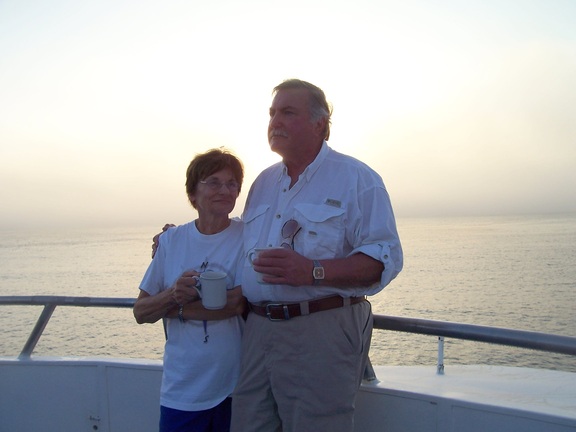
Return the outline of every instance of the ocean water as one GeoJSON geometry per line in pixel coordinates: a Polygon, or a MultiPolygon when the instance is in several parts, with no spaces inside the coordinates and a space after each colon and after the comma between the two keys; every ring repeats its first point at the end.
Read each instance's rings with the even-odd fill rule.
{"type": "MultiPolygon", "coordinates": [[[[452,321],[576,336],[576,214],[568,215],[462,218],[397,219],[405,254],[404,272],[379,294],[370,298],[375,313],[420,318],[452,321]]],[[[150,261],[151,236],[159,230],[156,226],[98,229],[72,229],[33,231],[0,230],[3,240],[0,245],[0,295],[45,295],[137,297],[139,283],[150,261]]],[[[164,337],[161,323],[136,325],[130,309],[107,309],[58,306],[33,355],[102,355],[114,357],[162,358],[164,337]]],[[[550,368],[576,372],[576,357],[448,339],[445,343],[445,364],[447,369],[453,364],[492,364],[550,368]]],[[[435,366],[438,340],[434,337],[375,330],[370,356],[374,364],[435,366]]],[[[26,306],[3,306],[0,315],[0,355],[17,356],[43,308],[26,306]]]]}

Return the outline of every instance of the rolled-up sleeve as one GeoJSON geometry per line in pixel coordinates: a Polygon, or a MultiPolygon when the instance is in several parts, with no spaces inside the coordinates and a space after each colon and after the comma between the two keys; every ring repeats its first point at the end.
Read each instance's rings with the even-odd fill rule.
{"type": "Polygon", "coordinates": [[[384,266],[384,269],[381,275],[380,283],[372,287],[367,294],[372,295],[380,291],[392,281],[400,272],[403,266],[403,255],[400,243],[399,241],[393,243],[385,242],[380,243],[363,245],[353,251],[350,255],[357,253],[362,253],[373,258],[374,259],[382,262],[384,266]]]}
{"type": "Polygon", "coordinates": [[[384,267],[381,277],[380,283],[372,286],[367,291],[367,295],[372,295],[380,291],[392,281],[400,272],[403,266],[403,253],[389,196],[383,184],[380,186],[364,187],[359,194],[359,204],[357,213],[355,217],[353,240],[354,248],[347,256],[358,253],[362,253],[382,262],[384,267]]]}

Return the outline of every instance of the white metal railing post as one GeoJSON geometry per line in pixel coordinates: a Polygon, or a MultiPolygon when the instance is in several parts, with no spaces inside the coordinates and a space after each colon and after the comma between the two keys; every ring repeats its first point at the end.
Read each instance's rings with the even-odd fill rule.
{"type": "Polygon", "coordinates": [[[438,340],[438,357],[437,370],[437,374],[442,375],[444,374],[444,337],[439,335],[438,340]]]}
{"type": "Polygon", "coordinates": [[[29,359],[43,332],[55,309],[57,305],[53,304],[45,304],[42,312],[36,323],[36,324],[19,356],[20,359],[29,359]]]}

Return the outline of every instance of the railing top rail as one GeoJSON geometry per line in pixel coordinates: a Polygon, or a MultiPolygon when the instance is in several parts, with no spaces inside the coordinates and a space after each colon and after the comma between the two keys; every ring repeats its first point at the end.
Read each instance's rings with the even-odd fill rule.
{"type": "Polygon", "coordinates": [[[422,319],[394,316],[374,315],[374,328],[381,329],[445,337],[525,348],[576,356],[576,337],[558,335],[532,331],[518,330],[506,328],[459,323],[455,322],[422,319]]]}
{"type": "Polygon", "coordinates": [[[89,307],[119,307],[132,308],[136,300],[135,298],[100,297],[57,296],[45,295],[40,295],[36,296],[0,296],[0,305],[55,305],[89,307]]]}
{"type": "MultiPolygon", "coordinates": [[[[537,332],[451,322],[384,315],[374,315],[374,328],[378,329],[439,336],[525,348],[576,356],[576,337],[556,335],[537,332]]],[[[40,318],[23,353],[29,355],[42,332],[47,322],[50,318],[51,312],[56,306],[107,307],[132,308],[136,300],[135,298],[95,297],[52,296],[0,296],[0,305],[34,305],[45,306],[45,312],[40,318]]]]}

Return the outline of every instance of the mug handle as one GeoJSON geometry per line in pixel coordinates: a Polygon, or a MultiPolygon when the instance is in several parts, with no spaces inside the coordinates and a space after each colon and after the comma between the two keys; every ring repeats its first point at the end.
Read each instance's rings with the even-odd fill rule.
{"type": "Polygon", "coordinates": [[[201,285],[200,278],[197,276],[193,276],[193,277],[196,281],[196,285],[191,287],[193,288],[197,291],[200,298],[202,298],[202,294],[201,290],[202,286],[201,285]]]}

